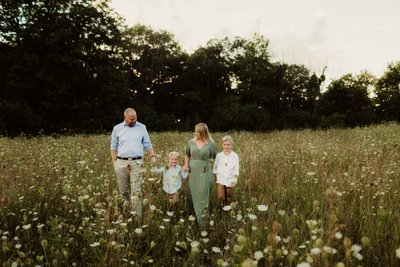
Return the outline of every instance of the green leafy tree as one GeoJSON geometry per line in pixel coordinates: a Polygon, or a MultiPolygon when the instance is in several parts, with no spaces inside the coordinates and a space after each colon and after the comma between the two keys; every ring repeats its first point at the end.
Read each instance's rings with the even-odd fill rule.
{"type": "MultiPolygon", "coordinates": [[[[261,35],[255,34],[252,40],[248,40],[238,37],[233,40],[230,45],[230,52],[229,54],[232,67],[232,71],[237,79],[238,83],[237,90],[243,97],[250,101],[265,101],[264,92],[262,91],[268,91],[268,85],[270,85],[273,78],[274,67],[270,60],[270,54],[268,50],[269,42],[261,35]]],[[[269,98],[267,93],[267,99],[269,98]]]]}
{"type": "Polygon", "coordinates": [[[268,42],[262,35],[254,35],[253,39],[249,40],[238,37],[233,39],[225,38],[221,40],[210,40],[207,45],[198,49],[189,57],[184,71],[179,81],[179,86],[185,90],[181,105],[186,116],[185,122],[187,127],[192,127],[193,123],[201,121],[209,122],[209,126],[215,130],[225,130],[229,128],[240,130],[260,130],[271,129],[270,116],[272,103],[277,100],[273,85],[273,75],[274,67],[271,63],[268,48],[268,42]]]}
{"type": "Polygon", "coordinates": [[[400,62],[392,63],[388,65],[387,69],[381,78],[378,79],[376,87],[376,94],[377,110],[379,115],[382,120],[392,121],[400,121],[400,62]]]}
{"type": "Polygon", "coordinates": [[[36,132],[41,129],[45,131],[57,132],[66,129],[81,131],[96,131],[109,128],[116,116],[116,110],[120,110],[128,93],[120,68],[123,60],[118,56],[118,48],[121,44],[120,33],[124,21],[108,8],[108,1],[80,0],[53,0],[49,1],[33,0],[5,0],[0,2],[0,82],[2,86],[0,97],[1,109],[5,111],[0,119],[1,131],[11,134],[21,132],[36,132]],[[17,126],[12,123],[14,112],[22,120],[17,126]]]}
{"type": "Polygon", "coordinates": [[[138,110],[148,126],[155,130],[166,130],[176,128],[179,119],[178,110],[178,100],[182,93],[180,88],[176,86],[176,81],[180,76],[188,56],[182,49],[172,34],[166,31],[155,31],[150,27],[138,24],[126,30],[123,35],[124,47],[122,53],[124,60],[124,64],[131,93],[130,100],[138,110]]]}
{"type": "Polygon", "coordinates": [[[225,97],[230,89],[229,62],[224,54],[225,50],[223,41],[211,40],[204,46],[199,48],[191,54],[185,64],[185,67],[177,82],[177,86],[182,94],[181,101],[179,105],[179,116],[183,118],[183,125],[185,129],[192,129],[194,124],[202,121],[210,124],[209,126],[215,130],[217,129],[218,125],[210,122],[217,122],[211,118],[219,115],[213,111],[219,105],[221,100],[225,97]]]}
{"type": "Polygon", "coordinates": [[[304,65],[288,64],[282,63],[284,64],[277,64],[277,77],[279,86],[280,98],[280,112],[282,113],[282,117],[284,128],[290,128],[309,127],[314,125],[314,107],[320,91],[320,85],[324,78],[319,78],[314,74],[311,75],[309,70],[304,65]]]}
{"type": "Polygon", "coordinates": [[[308,107],[310,108],[312,115],[311,124],[310,126],[314,129],[316,128],[319,122],[318,107],[321,94],[321,89],[322,85],[325,80],[325,75],[324,75],[326,68],[327,67],[325,67],[322,73],[319,77],[314,73],[311,76],[309,81],[307,99],[308,107]]]}
{"type": "Polygon", "coordinates": [[[228,60],[230,72],[229,75],[231,81],[230,92],[235,95],[239,96],[242,107],[242,113],[247,115],[241,119],[241,128],[245,130],[266,130],[275,128],[273,119],[278,116],[280,91],[275,78],[276,69],[270,60],[270,54],[268,48],[269,42],[263,35],[255,34],[251,40],[237,37],[232,40],[226,40],[225,53],[228,60]]]}
{"type": "Polygon", "coordinates": [[[373,102],[369,95],[369,89],[373,84],[373,76],[368,73],[362,73],[357,76],[353,76],[352,74],[346,74],[339,79],[334,81],[328,86],[328,90],[321,95],[320,113],[323,117],[323,120],[320,125],[324,127],[331,126],[338,126],[351,127],[369,124],[375,122],[375,117],[373,107],[373,102]]]}

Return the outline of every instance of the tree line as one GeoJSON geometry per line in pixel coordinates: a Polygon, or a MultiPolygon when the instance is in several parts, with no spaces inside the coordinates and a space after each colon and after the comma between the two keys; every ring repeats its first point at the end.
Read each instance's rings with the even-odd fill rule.
{"type": "Polygon", "coordinates": [[[283,129],[342,127],[354,127],[389,121],[400,121],[400,62],[389,63],[385,72],[380,78],[364,71],[357,74],[350,73],[328,83],[325,78],[325,70],[316,74],[303,65],[273,62],[268,39],[257,33],[250,39],[239,37],[210,40],[191,53],[184,51],[172,33],[163,30],[155,31],[151,27],[138,24],[128,28],[124,19],[111,9],[107,0],[1,0],[0,7],[0,133],[6,135],[71,132],[76,133],[90,133],[110,131],[113,125],[122,120],[122,111],[128,106],[136,108],[139,117],[152,131],[193,130],[193,125],[199,122],[206,122],[213,131],[243,130],[260,131],[283,129]]]}

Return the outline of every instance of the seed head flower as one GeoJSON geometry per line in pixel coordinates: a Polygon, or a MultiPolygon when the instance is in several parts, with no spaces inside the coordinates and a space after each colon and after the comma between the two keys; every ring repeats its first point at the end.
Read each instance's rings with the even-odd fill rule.
{"type": "Polygon", "coordinates": [[[48,241],[46,239],[42,239],[41,242],[41,246],[45,248],[48,246],[48,241]]]}
{"type": "Polygon", "coordinates": [[[330,188],[326,190],[326,197],[327,195],[328,199],[332,199],[336,197],[337,195],[337,191],[335,189],[331,188],[330,188]]]}
{"type": "Polygon", "coordinates": [[[182,249],[187,250],[187,243],[185,241],[176,242],[179,243],[177,245],[182,248],[182,249]]]}
{"type": "Polygon", "coordinates": [[[277,233],[281,230],[282,226],[281,224],[275,221],[274,220],[272,227],[272,231],[273,233],[277,233]]]}
{"type": "Polygon", "coordinates": [[[239,245],[235,244],[237,245],[234,245],[233,250],[236,254],[237,253],[241,251],[243,247],[239,245]]]}
{"type": "Polygon", "coordinates": [[[142,200],[143,207],[146,207],[148,205],[149,201],[149,199],[145,198],[142,200]]]}
{"type": "Polygon", "coordinates": [[[217,261],[217,265],[220,266],[224,266],[222,267],[229,266],[229,263],[223,260],[224,259],[220,259],[217,261]]]}
{"type": "Polygon", "coordinates": [[[253,261],[252,259],[248,258],[240,264],[242,265],[240,266],[245,267],[256,267],[257,265],[257,261],[253,261]]]}
{"type": "Polygon", "coordinates": [[[191,250],[191,255],[193,256],[197,256],[195,255],[199,254],[200,251],[198,247],[192,247],[191,250]]]}
{"type": "Polygon", "coordinates": [[[238,243],[238,244],[243,245],[245,245],[247,241],[247,238],[243,235],[238,235],[237,239],[238,243]]]}
{"type": "Polygon", "coordinates": [[[336,254],[337,252],[337,250],[336,249],[329,246],[324,246],[323,248],[324,252],[328,253],[329,254],[336,254]]]}
{"type": "Polygon", "coordinates": [[[368,247],[370,244],[370,240],[367,236],[363,236],[361,239],[361,242],[364,247],[368,247]]]}
{"type": "Polygon", "coordinates": [[[230,205],[232,209],[235,209],[237,206],[237,202],[231,202],[230,205]]]}

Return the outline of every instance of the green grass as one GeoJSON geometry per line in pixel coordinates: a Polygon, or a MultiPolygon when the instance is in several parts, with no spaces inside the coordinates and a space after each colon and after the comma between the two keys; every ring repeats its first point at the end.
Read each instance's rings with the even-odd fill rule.
{"type": "MultiPolygon", "coordinates": [[[[145,158],[144,183],[144,226],[138,227],[131,218],[123,215],[110,156],[108,135],[89,135],[25,138],[0,138],[0,233],[1,241],[0,260],[5,267],[17,264],[21,266],[235,266],[295,266],[302,264],[306,266],[397,266],[400,262],[395,251],[400,248],[399,192],[400,184],[400,124],[386,124],[366,128],[344,129],[332,129],[324,131],[283,131],[267,133],[233,132],[229,133],[234,139],[234,149],[240,157],[240,175],[236,193],[237,204],[222,210],[216,210],[215,197],[211,202],[211,221],[204,230],[199,230],[185,205],[188,182],[184,183],[182,191],[183,198],[174,214],[167,213],[164,193],[161,188],[161,177],[151,174],[149,158],[145,158]]],[[[150,133],[155,150],[160,156],[159,161],[166,163],[167,154],[174,149],[182,154],[186,143],[194,133],[150,133]]],[[[225,133],[212,133],[220,151],[220,140],[225,133]]]]}

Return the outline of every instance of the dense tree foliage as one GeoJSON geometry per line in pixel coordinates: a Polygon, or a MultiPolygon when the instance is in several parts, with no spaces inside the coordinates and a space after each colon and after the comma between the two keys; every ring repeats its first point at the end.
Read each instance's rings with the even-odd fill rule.
{"type": "Polygon", "coordinates": [[[400,121],[400,63],[391,63],[382,77],[376,78],[365,72],[355,75],[349,73],[327,85],[325,79],[325,69],[321,74],[312,73],[306,66],[272,61],[268,41],[263,35],[255,34],[250,40],[240,37],[211,40],[191,53],[184,52],[172,33],[163,30],[157,31],[145,25],[126,26],[124,20],[109,7],[107,0],[1,0],[0,8],[0,134],[16,135],[22,132],[31,134],[69,131],[78,132],[109,131],[114,124],[122,119],[122,112],[125,107],[131,106],[137,109],[140,120],[146,123],[151,130],[192,130],[193,125],[201,121],[206,122],[215,131],[243,130],[258,131],[293,128],[312,128],[336,126],[353,127],[390,120],[400,121]]]}
{"type": "Polygon", "coordinates": [[[373,103],[372,99],[369,96],[368,88],[374,79],[367,73],[363,73],[355,77],[350,74],[344,76],[338,80],[332,82],[329,86],[327,92],[322,95],[320,107],[320,114],[323,120],[321,125],[326,126],[360,126],[374,122],[373,103]]]}
{"type": "Polygon", "coordinates": [[[213,111],[219,103],[225,96],[230,84],[229,79],[229,65],[226,58],[223,54],[224,48],[223,43],[211,41],[205,46],[199,48],[189,56],[185,64],[185,68],[177,80],[177,87],[181,93],[180,98],[179,119],[181,120],[183,128],[192,130],[195,121],[210,121],[212,117],[218,115],[213,111]]]}
{"type": "Polygon", "coordinates": [[[165,31],[156,32],[150,28],[143,25],[137,25],[126,30],[123,35],[124,49],[123,53],[124,63],[130,90],[130,105],[135,107],[140,115],[140,119],[145,121],[153,130],[170,130],[175,128],[179,118],[179,98],[183,93],[181,88],[177,87],[177,80],[183,70],[184,64],[187,60],[187,55],[175,40],[173,35],[165,31]]]}
{"type": "Polygon", "coordinates": [[[378,79],[376,88],[377,100],[377,108],[378,114],[381,119],[391,121],[400,121],[400,61],[396,63],[389,64],[387,70],[380,79],[378,79]]]}
{"type": "Polygon", "coordinates": [[[0,22],[1,32],[0,83],[2,87],[0,98],[0,108],[2,115],[0,122],[2,130],[11,133],[23,131],[33,132],[41,130],[48,131],[60,131],[64,129],[83,131],[99,130],[107,126],[115,113],[124,104],[123,99],[126,83],[121,71],[121,60],[117,49],[121,44],[120,28],[123,24],[119,18],[109,10],[107,4],[90,0],[52,0],[48,1],[6,0],[1,2],[0,22]]]}

